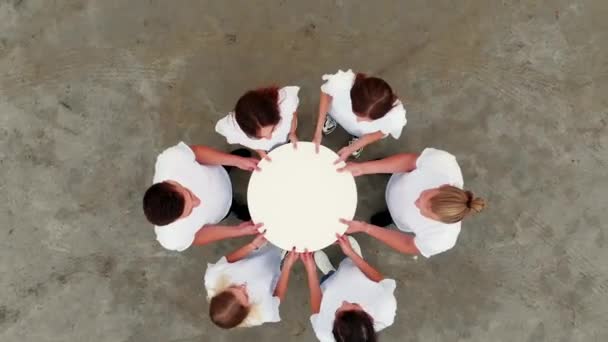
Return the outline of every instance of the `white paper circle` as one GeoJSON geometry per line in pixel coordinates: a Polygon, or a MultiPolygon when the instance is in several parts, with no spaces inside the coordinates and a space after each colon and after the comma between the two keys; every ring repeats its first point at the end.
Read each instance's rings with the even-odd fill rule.
{"type": "Polygon", "coordinates": [[[247,195],[250,214],[255,223],[263,223],[266,230],[265,236],[268,241],[282,249],[289,250],[295,247],[297,252],[321,250],[336,241],[336,233],[343,235],[348,227],[339,222],[339,218],[353,219],[357,203],[357,192],[354,177],[348,172],[338,172],[337,168],[344,166],[344,163],[333,165],[339,156],[328,148],[321,146],[319,154],[316,153],[314,144],[310,142],[299,142],[296,150],[291,143],[277,148],[268,154],[272,161],[262,160],[259,165],[262,170],[258,172],[253,172],[249,182],[247,195]]]}

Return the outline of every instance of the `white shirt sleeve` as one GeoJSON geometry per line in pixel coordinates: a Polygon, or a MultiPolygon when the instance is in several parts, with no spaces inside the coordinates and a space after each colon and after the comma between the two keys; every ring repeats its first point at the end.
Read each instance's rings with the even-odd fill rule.
{"type": "Polygon", "coordinates": [[[351,89],[356,76],[354,72],[350,69],[345,72],[341,70],[334,74],[326,74],[322,76],[322,80],[326,81],[321,87],[322,92],[329,95],[333,97],[346,91],[350,92],[350,88],[351,89]]]}
{"type": "Polygon", "coordinates": [[[287,86],[280,89],[282,95],[279,100],[279,107],[282,118],[291,122],[291,118],[293,117],[293,113],[297,111],[297,108],[299,104],[299,99],[298,94],[301,87],[295,86],[287,86]]]}
{"type": "Polygon", "coordinates": [[[320,342],[335,342],[335,340],[332,333],[322,327],[323,323],[319,321],[324,318],[319,314],[313,314],[310,318],[311,325],[315,334],[317,338],[320,342]]]}
{"type": "Polygon", "coordinates": [[[414,243],[420,252],[424,257],[428,258],[434,255],[442,253],[454,247],[458,237],[459,229],[452,229],[446,226],[441,228],[445,231],[440,234],[434,234],[430,235],[424,234],[417,234],[414,238],[414,243]]]}
{"type": "Polygon", "coordinates": [[[206,271],[204,277],[204,285],[207,292],[207,298],[209,299],[215,296],[218,292],[224,290],[219,288],[218,287],[224,270],[224,266],[228,264],[227,260],[224,256],[214,264],[208,263],[206,271]]]}
{"type": "Polygon", "coordinates": [[[191,148],[183,142],[181,142],[176,145],[168,148],[158,155],[155,165],[155,172],[153,180],[153,183],[157,183],[167,178],[168,175],[172,173],[176,165],[187,163],[195,161],[195,155],[191,148]]]}
{"type": "Polygon", "coordinates": [[[190,234],[188,230],[179,228],[179,220],[167,226],[155,227],[155,231],[157,240],[164,248],[168,250],[181,252],[185,250],[192,245],[196,234],[190,234]]]}
{"type": "Polygon", "coordinates": [[[404,107],[399,100],[395,105],[386,115],[383,119],[385,120],[381,127],[381,131],[386,135],[391,135],[395,139],[399,139],[405,126],[407,122],[406,117],[406,111],[404,107]]]}
{"type": "Polygon", "coordinates": [[[451,154],[445,151],[432,148],[426,148],[417,159],[416,163],[416,167],[420,169],[424,169],[448,176],[450,181],[450,184],[461,188],[463,187],[463,179],[461,170],[454,155],[451,154]]]}
{"type": "Polygon", "coordinates": [[[215,128],[216,132],[225,137],[229,144],[238,144],[256,150],[268,150],[268,145],[269,143],[267,139],[253,139],[245,134],[237,123],[233,113],[232,112],[217,122],[215,128]]]}
{"type": "Polygon", "coordinates": [[[374,329],[378,332],[392,325],[394,321],[396,314],[397,306],[396,299],[394,295],[394,292],[396,288],[396,284],[395,280],[391,279],[384,279],[379,283],[386,292],[384,293],[391,294],[386,296],[380,297],[384,300],[378,303],[378,307],[374,311],[374,329]]]}

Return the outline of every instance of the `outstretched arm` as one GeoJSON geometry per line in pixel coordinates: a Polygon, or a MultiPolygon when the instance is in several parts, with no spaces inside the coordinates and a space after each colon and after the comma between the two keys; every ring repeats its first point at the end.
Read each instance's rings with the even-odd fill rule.
{"type": "Polygon", "coordinates": [[[315,142],[317,154],[319,151],[319,146],[322,140],[322,128],[324,124],[330,105],[332,101],[332,97],[322,91],[321,91],[320,95],[318,115],[317,123],[313,137],[313,144],[315,142]]]}
{"type": "Polygon", "coordinates": [[[233,252],[226,256],[226,260],[230,263],[233,263],[243,259],[252,252],[257,249],[261,247],[266,241],[263,234],[259,234],[254,240],[247,244],[239,248],[233,252]]]}
{"type": "Polygon", "coordinates": [[[294,250],[290,251],[285,258],[279,279],[275,288],[274,295],[279,298],[282,302],[284,298],[287,291],[291,270],[295,262],[299,258],[299,253],[295,253],[295,247],[294,250]]]}
{"type": "Polygon", "coordinates": [[[258,169],[257,164],[259,160],[252,158],[246,158],[223,152],[207,146],[199,145],[192,145],[190,147],[194,153],[197,162],[206,165],[217,165],[234,166],[244,170],[254,171],[258,169]]]}
{"type": "Polygon", "coordinates": [[[350,172],[355,176],[370,174],[387,174],[409,172],[416,168],[416,162],[419,155],[410,153],[404,153],[391,156],[383,159],[359,163],[351,162],[344,167],[337,170],[341,172],[346,171],[350,172]]]}
{"type": "Polygon", "coordinates": [[[341,222],[348,225],[347,234],[361,233],[365,233],[384,243],[393,249],[401,253],[409,255],[418,255],[420,253],[414,242],[414,238],[409,234],[396,230],[379,227],[362,221],[351,221],[342,219],[341,222]]]}
{"type": "Polygon", "coordinates": [[[204,225],[196,234],[193,244],[200,246],[214,242],[237,237],[257,234],[259,229],[263,224],[254,224],[251,222],[244,222],[237,226],[213,225],[204,225]]]}
{"type": "Polygon", "coordinates": [[[308,282],[309,291],[310,295],[310,305],[312,313],[315,314],[319,313],[321,304],[322,296],[322,292],[320,286],[315,263],[313,257],[313,253],[306,252],[301,254],[301,259],[303,262],[306,270],[308,282]]]}
{"type": "Polygon", "coordinates": [[[375,282],[379,282],[384,279],[384,278],[380,272],[368,263],[360,256],[354,251],[346,235],[341,236],[337,233],[337,241],[345,255],[350,258],[353,262],[361,271],[367,278],[375,282]]]}

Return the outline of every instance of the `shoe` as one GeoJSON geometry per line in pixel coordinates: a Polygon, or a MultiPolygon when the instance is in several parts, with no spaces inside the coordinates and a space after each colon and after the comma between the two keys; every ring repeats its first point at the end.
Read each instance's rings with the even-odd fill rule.
{"type": "Polygon", "coordinates": [[[390,225],[394,222],[388,210],[383,210],[385,211],[378,212],[371,217],[369,222],[373,225],[381,227],[385,227],[390,225]]]}
{"type": "Polygon", "coordinates": [[[321,271],[325,275],[332,271],[336,271],[330,260],[325,252],[319,250],[314,253],[314,259],[317,266],[321,271]]]}
{"type": "Polygon", "coordinates": [[[327,113],[325,120],[322,130],[323,135],[328,135],[333,132],[336,128],[337,126],[337,122],[328,114],[327,113]]]}
{"type": "Polygon", "coordinates": [[[250,221],[251,217],[247,206],[242,204],[239,204],[235,202],[233,202],[230,211],[234,213],[237,218],[242,221],[250,221]]]}
{"type": "Polygon", "coordinates": [[[359,244],[354,237],[350,236],[348,236],[348,239],[352,247],[352,248],[358,256],[359,255],[362,259],[363,257],[360,245],[359,244]]]}
{"type": "MultiPolygon", "coordinates": [[[[361,149],[358,149],[351,154],[352,157],[356,159],[359,158],[363,150],[363,148],[359,148],[361,149]]],[[[351,138],[348,144],[349,146],[353,144],[357,141],[359,140],[359,138],[354,136],[351,136],[351,138]]]]}

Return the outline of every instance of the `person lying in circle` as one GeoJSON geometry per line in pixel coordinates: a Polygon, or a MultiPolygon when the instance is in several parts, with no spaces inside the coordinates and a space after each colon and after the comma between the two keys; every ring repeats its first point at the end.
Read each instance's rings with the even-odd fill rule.
{"type": "Polygon", "coordinates": [[[451,249],[456,243],[461,229],[461,221],[465,218],[481,212],[485,206],[485,200],[475,196],[471,191],[463,190],[463,177],[455,157],[448,152],[432,148],[427,148],[420,154],[400,154],[378,160],[361,163],[349,163],[338,171],[350,172],[355,176],[371,174],[393,174],[386,188],[387,209],[372,216],[369,223],[358,221],[341,220],[348,225],[347,234],[365,233],[383,242],[392,248],[404,254],[416,255],[421,254],[427,258],[451,249]],[[384,228],[393,223],[403,232],[384,228]]]}

